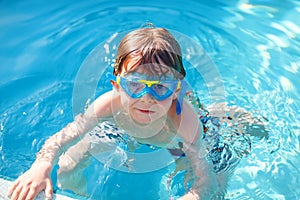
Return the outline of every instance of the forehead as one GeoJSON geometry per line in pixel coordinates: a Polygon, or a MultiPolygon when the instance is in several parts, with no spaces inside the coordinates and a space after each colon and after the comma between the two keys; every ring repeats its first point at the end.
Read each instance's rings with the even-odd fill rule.
{"type": "Polygon", "coordinates": [[[121,75],[126,76],[136,76],[137,78],[141,78],[149,80],[171,80],[175,79],[177,71],[176,71],[168,66],[161,65],[159,64],[154,63],[150,64],[142,64],[137,65],[126,71],[124,70],[122,74],[121,72],[121,75]]]}
{"type": "Polygon", "coordinates": [[[162,81],[165,80],[174,80],[175,78],[173,74],[171,72],[163,74],[162,73],[158,74],[150,73],[145,73],[145,71],[140,69],[136,69],[138,70],[127,72],[126,72],[122,75],[125,77],[129,77],[138,79],[149,80],[158,80],[162,81]]]}

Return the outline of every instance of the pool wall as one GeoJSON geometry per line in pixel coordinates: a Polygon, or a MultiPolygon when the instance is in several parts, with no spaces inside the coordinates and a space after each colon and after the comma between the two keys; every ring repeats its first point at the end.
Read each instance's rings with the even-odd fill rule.
{"type": "MultiPolygon", "coordinates": [[[[7,197],[7,193],[9,189],[9,188],[12,184],[14,182],[6,180],[0,178],[0,199],[3,200],[9,200],[8,195],[7,197]]],[[[60,194],[53,194],[53,198],[51,199],[68,200],[73,200],[75,199],[65,196],[64,196],[60,194]]],[[[44,192],[41,192],[36,198],[36,200],[45,200],[45,196],[44,192]]]]}

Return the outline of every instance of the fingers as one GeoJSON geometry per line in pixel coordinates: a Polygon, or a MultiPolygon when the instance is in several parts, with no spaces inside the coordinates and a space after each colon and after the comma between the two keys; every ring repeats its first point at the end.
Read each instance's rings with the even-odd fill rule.
{"type": "Polygon", "coordinates": [[[19,195],[22,190],[22,187],[20,186],[20,182],[19,180],[16,184],[16,185],[13,186],[13,191],[11,191],[11,200],[17,200],[19,195]]]}
{"type": "Polygon", "coordinates": [[[45,195],[47,199],[52,199],[52,186],[51,179],[47,179],[43,184],[38,184],[30,182],[24,182],[18,181],[13,184],[9,191],[9,195],[11,199],[12,200],[21,200],[34,199],[38,194],[40,192],[45,189],[45,195]]]}
{"type": "Polygon", "coordinates": [[[11,197],[11,200],[30,200],[34,199],[37,195],[42,189],[33,184],[34,185],[28,186],[21,186],[16,189],[11,197]]]}
{"type": "Polygon", "coordinates": [[[45,195],[47,199],[52,199],[52,194],[53,192],[51,179],[47,179],[46,184],[45,195]]]}
{"type": "Polygon", "coordinates": [[[27,199],[25,200],[29,199],[29,200],[33,199],[37,196],[40,191],[35,189],[36,188],[34,188],[30,189],[30,190],[27,195],[27,197],[26,195],[24,199],[27,199]]]}
{"type": "Polygon", "coordinates": [[[18,197],[18,200],[28,199],[30,198],[26,198],[28,193],[30,190],[31,189],[27,187],[23,187],[18,197]]]}
{"type": "Polygon", "coordinates": [[[46,188],[46,184],[48,183],[40,184],[32,183],[26,187],[23,187],[23,188],[20,194],[19,193],[19,197],[18,200],[31,200],[35,198],[40,192],[46,188]]]}
{"type": "Polygon", "coordinates": [[[10,188],[8,192],[8,196],[11,196],[15,190],[19,183],[20,182],[19,179],[17,179],[10,188]]]}

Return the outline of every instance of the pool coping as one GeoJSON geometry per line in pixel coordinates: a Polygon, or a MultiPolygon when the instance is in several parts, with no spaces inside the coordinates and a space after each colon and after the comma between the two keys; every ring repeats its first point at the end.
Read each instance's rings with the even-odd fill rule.
{"type": "MultiPolygon", "coordinates": [[[[0,178],[0,199],[3,200],[10,200],[10,199],[7,195],[9,188],[12,184],[14,182],[0,178]]],[[[55,194],[54,192],[52,200],[74,200],[73,198],[59,194],[55,194]]],[[[39,193],[39,195],[34,199],[37,200],[45,200],[45,196],[44,191],[43,191],[39,193]]]]}

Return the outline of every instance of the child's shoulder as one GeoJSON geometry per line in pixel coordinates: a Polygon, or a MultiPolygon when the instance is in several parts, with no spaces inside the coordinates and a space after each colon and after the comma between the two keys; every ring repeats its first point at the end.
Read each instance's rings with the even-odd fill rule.
{"type": "Polygon", "coordinates": [[[181,114],[178,115],[176,112],[176,103],[174,103],[173,108],[169,109],[171,111],[169,115],[170,121],[172,125],[180,137],[185,141],[189,143],[193,143],[196,139],[198,139],[200,132],[201,134],[202,127],[199,120],[197,113],[190,102],[186,100],[183,100],[181,114]]]}
{"type": "Polygon", "coordinates": [[[111,116],[114,110],[119,109],[121,105],[121,102],[119,96],[112,90],[111,90],[99,96],[89,107],[89,112],[93,112],[99,118],[111,116]]]}

